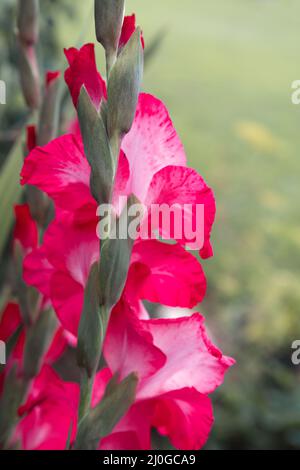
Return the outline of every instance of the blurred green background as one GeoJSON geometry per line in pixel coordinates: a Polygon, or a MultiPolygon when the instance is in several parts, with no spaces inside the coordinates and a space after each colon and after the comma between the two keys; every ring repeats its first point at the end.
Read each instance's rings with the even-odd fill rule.
{"type": "MultiPolygon", "coordinates": [[[[300,77],[300,4],[298,0],[127,0],[127,13],[136,12],[138,22],[143,28],[146,44],[165,32],[159,47],[149,60],[145,72],[144,89],[165,101],[186,149],[189,163],[203,175],[216,194],[218,212],[213,234],[215,257],[203,263],[209,286],[207,298],[201,309],[217,343],[225,353],[236,358],[237,364],[213,398],[216,422],[206,449],[300,448],[300,368],[291,363],[291,343],[300,337],[300,213],[299,209],[300,193],[300,107],[291,103],[291,83],[300,77]]],[[[82,2],[41,0],[42,32],[39,51],[43,68],[66,68],[61,48],[94,40],[92,0],[82,2]]],[[[0,107],[0,165],[7,166],[7,155],[26,113],[18,87],[14,48],[13,25],[14,0],[0,0],[1,11],[0,34],[0,79],[7,81],[8,105],[0,107]]],[[[8,220],[14,196],[4,201],[4,179],[0,174],[0,195],[1,220],[8,220]]],[[[6,178],[11,186],[18,177],[16,166],[6,178]]],[[[103,56],[99,46],[98,63],[103,72],[103,56]]],[[[6,249],[2,258],[2,279],[4,270],[6,249]]]]}

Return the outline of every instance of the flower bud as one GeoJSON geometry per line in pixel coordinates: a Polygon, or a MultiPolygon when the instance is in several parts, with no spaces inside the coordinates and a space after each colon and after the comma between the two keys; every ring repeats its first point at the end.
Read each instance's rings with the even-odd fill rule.
{"type": "Polygon", "coordinates": [[[41,312],[35,322],[27,331],[24,350],[23,369],[24,375],[26,379],[33,379],[40,371],[44,355],[48,349],[53,338],[54,333],[57,326],[57,322],[55,314],[52,309],[49,309],[41,312]]]}
{"type": "Polygon", "coordinates": [[[33,45],[37,42],[39,31],[38,17],[39,13],[39,0],[18,0],[18,15],[17,19],[18,35],[22,43],[29,45],[33,45]]]}
{"type": "Polygon", "coordinates": [[[107,124],[109,137],[113,143],[114,156],[118,158],[118,151],[122,137],[130,130],[134,119],[141,85],[143,69],[143,50],[141,40],[141,31],[138,27],[122,50],[111,72],[108,83],[108,109],[107,124]]]}
{"type": "Polygon", "coordinates": [[[37,142],[39,146],[45,145],[52,140],[56,136],[58,127],[59,101],[58,97],[59,91],[59,80],[60,72],[48,72],[46,75],[46,80],[44,96],[40,113],[38,131],[38,137],[37,142]]]}
{"type": "Polygon", "coordinates": [[[94,106],[84,86],[82,86],[78,102],[78,114],[81,132],[84,144],[85,153],[91,167],[91,192],[96,201],[100,204],[109,202],[113,184],[114,170],[114,165],[109,142],[105,126],[101,117],[94,106]]]}
{"type": "Polygon", "coordinates": [[[86,370],[88,377],[91,377],[95,372],[99,362],[101,352],[108,319],[108,315],[99,307],[99,272],[98,263],[95,263],[91,269],[85,291],[84,300],[84,304],[78,331],[77,358],[77,362],[80,367],[86,370]]]}
{"type": "Polygon", "coordinates": [[[108,53],[116,53],[117,51],[122,28],[124,13],[124,0],[95,0],[95,23],[96,35],[98,42],[100,42],[108,53]]]}
{"type": "Polygon", "coordinates": [[[22,91],[27,105],[30,109],[38,109],[40,104],[41,97],[40,96],[39,73],[34,47],[32,46],[27,46],[22,43],[19,37],[19,68],[22,91]]]}

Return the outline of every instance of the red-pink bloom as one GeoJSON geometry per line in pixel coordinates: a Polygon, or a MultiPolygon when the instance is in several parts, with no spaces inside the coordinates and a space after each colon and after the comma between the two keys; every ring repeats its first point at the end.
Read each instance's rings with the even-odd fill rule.
{"type": "Polygon", "coordinates": [[[75,440],[77,413],[79,398],[79,388],[77,384],[63,382],[57,374],[48,366],[44,366],[39,374],[35,379],[26,403],[19,410],[20,417],[23,417],[17,427],[12,440],[14,442],[19,442],[23,450],[65,450],[70,429],[71,429],[70,440],[75,440]]]}
{"type": "MultiPolygon", "coordinates": [[[[96,204],[89,191],[90,167],[84,154],[81,136],[67,135],[56,139],[44,147],[34,149],[26,159],[22,172],[22,183],[32,184],[44,191],[54,200],[57,208],[56,219],[45,234],[43,246],[26,259],[24,277],[28,283],[35,286],[45,295],[49,296],[60,319],[65,328],[76,334],[82,306],[83,292],[91,264],[98,258],[99,249],[96,234],[96,204]]],[[[205,238],[201,253],[202,257],[211,256],[210,233],[215,213],[215,203],[212,191],[195,171],[187,168],[184,150],[164,105],[151,95],[141,94],[135,119],[132,129],[124,139],[120,155],[113,200],[117,206],[118,196],[134,193],[148,208],[153,204],[192,204],[192,208],[199,204],[205,204],[205,238]]],[[[136,240],[132,257],[133,266],[130,270],[127,286],[124,295],[129,295],[130,286],[140,285],[140,290],[135,288],[136,297],[169,305],[192,308],[201,301],[205,293],[206,283],[202,269],[193,257],[178,246],[168,247],[160,242],[136,240]]],[[[193,212],[184,213],[182,217],[193,217],[193,212]]],[[[185,244],[186,240],[182,237],[179,242],[185,244]]]]}
{"type": "MultiPolygon", "coordinates": [[[[172,246],[155,240],[135,240],[126,284],[120,300],[112,310],[103,352],[107,367],[97,374],[93,389],[92,406],[100,402],[110,377],[117,373],[122,379],[134,371],[138,377],[138,385],[135,403],[109,436],[99,443],[100,449],[147,449],[151,447],[150,431],[153,426],[163,435],[168,436],[175,447],[182,449],[199,449],[205,444],[213,422],[212,407],[208,396],[223,382],[225,373],[235,361],[223,355],[208,339],[204,326],[204,318],[199,314],[173,320],[150,320],[140,300],[147,300],[171,306],[194,307],[204,296],[206,283],[202,268],[196,259],[180,245],[189,245],[189,240],[183,235],[175,235],[172,228],[170,237],[179,242],[172,246]]],[[[27,255],[24,266],[24,278],[50,299],[64,328],[76,336],[82,308],[84,290],[91,265],[99,258],[99,241],[96,235],[96,204],[90,193],[90,167],[84,154],[81,137],[78,128],[76,134],[62,136],[42,148],[35,148],[26,159],[22,172],[22,183],[35,185],[55,200],[56,218],[45,233],[43,245],[27,255]]],[[[194,221],[197,205],[204,205],[204,244],[197,247],[204,258],[212,255],[210,235],[215,215],[215,203],[212,191],[197,172],[186,167],[186,159],[183,147],[165,107],[156,97],[141,93],[139,99],[135,118],[131,131],[123,138],[112,201],[116,211],[120,196],[134,194],[148,209],[155,205],[179,206],[183,208],[182,221],[194,221]]],[[[15,434],[15,439],[20,439],[24,448],[45,449],[64,448],[72,425],[72,440],[75,435],[79,389],[77,385],[64,383],[45,366],[34,384],[27,402],[19,411],[23,418],[15,434]],[[57,420],[62,415],[61,427],[54,428],[57,420]]],[[[96,68],[93,45],[86,45],[79,51],[73,48],[65,51],[70,65],[65,75],[76,107],[80,90],[83,84],[97,109],[106,97],[106,87],[96,68]]],[[[120,45],[125,44],[133,30],[135,17],[125,19],[120,45]]],[[[142,225],[147,226],[151,221],[149,212],[142,225]]],[[[157,227],[164,236],[160,220],[157,227]]]]}
{"type": "Polygon", "coordinates": [[[138,373],[139,383],[135,403],[110,436],[101,442],[101,448],[121,449],[125,438],[130,443],[133,434],[132,446],[139,442],[139,449],[150,449],[150,428],[155,427],[164,435],[168,436],[176,448],[196,450],[202,447],[206,441],[213,422],[211,403],[207,395],[211,393],[223,382],[225,373],[235,360],[224,356],[209,340],[205,330],[203,317],[197,313],[190,317],[168,320],[137,320],[135,315],[127,311],[124,315],[124,307],[113,313],[110,322],[104,349],[105,360],[112,374],[118,372],[122,378],[132,372],[138,373]]]}
{"type": "MultiPolygon", "coordinates": [[[[186,167],[186,159],[183,147],[177,134],[167,111],[162,102],[150,95],[140,94],[135,120],[131,130],[125,137],[122,144],[114,198],[116,204],[119,196],[133,193],[149,210],[155,204],[179,205],[182,209],[182,220],[189,220],[192,227],[197,205],[204,204],[204,244],[199,246],[201,256],[205,258],[212,255],[212,250],[210,242],[210,235],[215,215],[215,203],[212,191],[197,172],[186,167]],[[187,210],[186,205],[191,205],[192,210],[187,210]]],[[[84,154],[82,142],[80,136],[67,135],[56,139],[44,147],[34,149],[26,159],[21,175],[23,184],[31,184],[46,192],[55,202],[57,206],[65,210],[74,211],[82,208],[81,212],[77,217],[86,219],[93,217],[90,213],[96,211],[96,204],[90,193],[89,183],[90,177],[90,167],[84,154]]],[[[175,237],[179,243],[190,245],[183,232],[181,237],[175,237]]]]}
{"type": "MultiPolygon", "coordinates": [[[[120,450],[127,449],[151,449],[151,430],[154,426],[161,434],[169,437],[174,446],[180,449],[195,450],[201,448],[206,441],[213,422],[212,405],[207,395],[222,383],[225,373],[234,362],[231,358],[225,357],[208,339],[205,331],[203,317],[199,314],[195,314],[191,317],[174,320],[156,320],[140,321],[132,311],[121,308],[112,315],[105,344],[104,353],[108,366],[97,374],[93,390],[92,407],[100,402],[107,384],[114,373],[119,373],[122,378],[132,371],[137,373],[139,380],[135,403],[121,421],[117,424],[112,433],[100,442],[100,449],[120,450]]],[[[15,437],[21,439],[24,449],[60,449],[65,448],[70,427],[72,425],[72,440],[75,434],[79,388],[76,384],[63,383],[49,368],[44,368],[36,380],[28,400],[19,412],[24,416],[17,430],[15,437]]]]}
{"type": "MultiPolygon", "coordinates": [[[[84,291],[91,265],[99,258],[99,241],[96,234],[96,219],[89,222],[80,223],[74,223],[72,213],[65,212],[58,212],[56,220],[51,224],[45,234],[43,245],[31,253],[25,258],[24,267],[24,278],[27,283],[34,286],[45,296],[50,299],[62,324],[67,330],[76,336],[82,308],[84,291]]],[[[170,245],[154,240],[137,240],[134,245],[127,282],[124,290],[123,297],[128,303],[133,305],[143,299],[167,305],[192,308],[204,298],[206,287],[206,280],[201,266],[193,255],[187,252],[179,245],[170,245]]]]}
{"type": "Polygon", "coordinates": [[[94,44],[86,44],[79,50],[73,47],[65,50],[65,54],[69,64],[69,68],[65,71],[65,80],[69,88],[72,99],[76,108],[81,88],[84,85],[96,108],[99,109],[102,98],[106,98],[106,84],[97,70],[94,51],[94,44]]]}

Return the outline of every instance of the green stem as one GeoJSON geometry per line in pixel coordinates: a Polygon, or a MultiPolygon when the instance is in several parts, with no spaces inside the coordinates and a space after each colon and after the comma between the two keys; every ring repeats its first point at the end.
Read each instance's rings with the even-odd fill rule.
{"type": "Polygon", "coordinates": [[[116,51],[108,51],[107,49],[105,53],[106,57],[106,65],[107,81],[108,83],[109,76],[114,65],[117,59],[117,55],[116,51]]]}
{"type": "Polygon", "coordinates": [[[118,165],[118,163],[119,155],[121,147],[121,140],[120,136],[118,132],[116,132],[111,136],[110,140],[110,144],[113,157],[115,164],[116,169],[118,165]]]}
{"type": "Polygon", "coordinates": [[[78,422],[80,423],[85,416],[88,412],[90,408],[91,399],[92,395],[93,383],[94,383],[95,373],[90,377],[89,377],[87,372],[85,369],[81,369],[80,392],[80,400],[79,409],[78,422]]]}

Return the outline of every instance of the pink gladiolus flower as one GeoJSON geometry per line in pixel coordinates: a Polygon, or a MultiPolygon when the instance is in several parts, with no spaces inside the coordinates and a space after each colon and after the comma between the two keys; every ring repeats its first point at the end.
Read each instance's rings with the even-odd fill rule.
{"type": "MultiPolygon", "coordinates": [[[[63,327],[76,336],[82,308],[84,291],[91,265],[99,258],[99,241],[96,235],[96,220],[78,224],[74,223],[72,214],[68,212],[60,212],[45,234],[43,245],[28,255],[24,262],[24,278],[28,284],[35,286],[42,294],[50,299],[63,327]]],[[[137,240],[134,245],[128,277],[123,296],[127,303],[134,305],[143,299],[167,305],[191,308],[198,304],[204,297],[206,289],[206,280],[201,266],[193,255],[187,252],[179,245],[170,245],[154,240],[137,240]]]]}
{"type": "MultiPolygon", "coordinates": [[[[210,235],[215,215],[215,203],[212,191],[197,172],[186,167],[186,159],[183,147],[170,119],[168,112],[162,102],[150,95],[140,94],[135,120],[131,130],[124,138],[120,155],[114,198],[115,206],[119,197],[133,193],[150,210],[152,206],[166,204],[170,207],[176,205],[182,208],[182,223],[189,219],[192,227],[197,205],[203,204],[204,208],[204,243],[198,247],[203,258],[211,256],[212,252],[210,241],[210,235]],[[187,210],[186,205],[190,206],[193,210],[187,210]]],[[[57,207],[70,211],[81,209],[81,213],[76,216],[82,219],[90,219],[96,211],[96,204],[90,193],[89,183],[90,177],[90,167],[84,153],[83,146],[80,136],[66,135],[54,140],[42,148],[35,148],[26,159],[21,175],[23,184],[31,184],[46,192],[55,202],[57,207]]],[[[191,241],[186,239],[183,231],[182,236],[175,238],[178,242],[189,245],[191,241]]]]}
{"type": "MultiPolygon", "coordinates": [[[[137,373],[138,385],[134,403],[112,432],[99,443],[99,449],[151,449],[151,431],[153,427],[179,449],[196,450],[205,444],[213,422],[212,406],[209,396],[223,382],[225,373],[234,362],[211,343],[205,330],[203,317],[199,314],[177,319],[151,320],[141,300],[163,304],[172,307],[194,308],[204,298],[206,287],[206,281],[201,265],[194,256],[185,250],[184,246],[195,247],[195,240],[190,240],[185,233],[178,235],[173,218],[169,233],[158,217],[155,228],[159,233],[175,243],[169,244],[153,239],[144,240],[140,234],[134,241],[130,265],[124,290],[119,301],[112,310],[103,349],[106,367],[97,374],[93,389],[92,406],[96,406],[101,400],[110,379],[116,374],[122,379],[132,372],[137,373]]],[[[27,283],[36,287],[53,306],[61,323],[56,344],[50,348],[43,369],[33,383],[27,401],[19,410],[22,418],[14,434],[14,442],[20,441],[24,449],[64,449],[69,434],[73,443],[76,435],[79,393],[79,385],[64,382],[48,365],[57,354],[62,337],[68,340],[70,333],[75,343],[83,304],[84,292],[92,263],[99,260],[99,241],[96,231],[98,220],[96,215],[97,205],[90,192],[90,166],[86,158],[80,133],[78,127],[74,133],[57,138],[44,147],[34,148],[26,159],[21,174],[23,184],[35,185],[54,200],[56,217],[45,232],[42,245],[31,247],[24,261],[24,278],[27,283]]],[[[141,225],[143,230],[151,226],[155,215],[151,211],[153,206],[181,207],[180,222],[182,226],[188,221],[193,228],[199,205],[204,208],[203,242],[196,239],[196,246],[202,258],[212,256],[210,237],[215,215],[215,203],[213,193],[199,174],[186,166],[185,152],[164,104],[152,96],[141,92],[132,128],[122,141],[112,198],[113,209],[119,214],[121,197],[134,194],[147,210],[141,225]]],[[[80,91],[84,85],[97,111],[106,96],[106,84],[97,71],[93,45],[87,44],[79,50],[72,48],[65,51],[69,64],[65,77],[76,108],[80,91]]],[[[135,28],[135,15],[125,18],[119,48],[125,45],[135,28]]]]}
{"type": "MultiPolygon", "coordinates": [[[[82,306],[83,293],[91,263],[98,259],[99,250],[96,235],[96,203],[90,194],[90,167],[85,156],[80,135],[65,135],[40,148],[34,149],[26,159],[21,175],[23,184],[31,184],[46,192],[55,202],[57,209],[56,220],[45,234],[43,246],[26,259],[24,277],[28,283],[35,286],[45,295],[49,296],[60,319],[65,328],[76,335],[82,306]]],[[[113,200],[116,207],[120,196],[132,193],[149,208],[153,204],[178,204],[184,207],[185,202],[193,206],[203,203],[205,210],[204,244],[200,252],[203,257],[211,256],[210,233],[215,214],[215,203],[212,191],[195,171],[187,168],[184,150],[167,111],[162,102],[150,95],[141,93],[132,129],[124,139],[120,155],[113,200]]],[[[129,297],[130,286],[140,285],[140,290],[135,289],[135,297],[169,305],[192,308],[201,301],[205,293],[206,283],[202,269],[193,257],[176,246],[169,247],[154,240],[148,242],[137,240],[134,247],[131,267],[124,295],[129,297]],[[142,261],[145,256],[148,262],[142,261]]],[[[182,218],[193,217],[193,212],[183,213],[182,218]]],[[[178,242],[185,244],[186,240],[182,237],[178,242]]]]}
{"type": "Polygon", "coordinates": [[[208,396],[223,382],[226,371],[234,364],[234,360],[223,355],[209,340],[205,329],[203,317],[197,313],[190,317],[168,320],[136,320],[136,316],[129,312],[124,315],[124,307],[112,314],[104,350],[105,358],[111,373],[119,373],[122,378],[131,372],[137,372],[139,379],[136,402],[110,435],[100,443],[100,448],[120,449],[125,438],[130,446],[131,436],[135,436],[131,444],[133,449],[138,441],[140,449],[150,449],[150,429],[155,426],[160,433],[169,437],[173,445],[177,448],[195,450],[200,448],[205,444],[213,423],[212,405],[208,396]],[[148,343],[148,352],[144,351],[148,343]],[[123,354],[116,353],[121,350],[123,354]]]}
{"type": "Polygon", "coordinates": [[[23,418],[18,425],[15,431],[12,441],[20,443],[23,450],[63,450],[66,448],[68,436],[71,428],[70,440],[74,440],[76,429],[77,411],[79,400],[79,388],[77,384],[63,382],[57,374],[48,366],[44,366],[39,374],[35,379],[30,392],[27,402],[19,410],[19,415],[23,418]]]}
{"type": "MultiPolygon", "coordinates": [[[[213,392],[223,381],[224,375],[234,360],[223,355],[208,339],[204,326],[204,318],[199,314],[195,314],[191,317],[174,320],[151,320],[141,321],[129,310],[121,307],[112,314],[104,350],[105,358],[108,366],[97,374],[93,392],[92,407],[100,402],[107,384],[114,373],[119,373],[121,378],[134,371],[139,377],[138,391],[135,402],[110,435],[104,438],[99,445],[100,449],[120,450],[129,449],[151,449],[151,428],[155,426],[161,434],[169,437],[175,447],[185,450],[198,450],[205,444],[213,422],[212,405],[207,395],[213,392]]],[[[79,388],[76,384],[64,383],[49,367],[45,367],[35,382],[28,400],[19,412],[24,417],[17,429],[15,438],[21,439],[23,447],[27,449],[65,449],[70,426],[72,426],[72,440],[75,434],[79,388]]]]}

